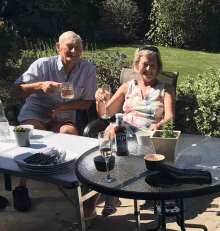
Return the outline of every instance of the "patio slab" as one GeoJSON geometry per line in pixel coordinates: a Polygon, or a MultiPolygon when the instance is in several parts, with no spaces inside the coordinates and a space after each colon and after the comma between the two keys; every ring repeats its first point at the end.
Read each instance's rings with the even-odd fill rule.
{"type": "MultiPolygon", "coordinates": [[[[28,187],[33,206],[30,211],[22,212],[16,211],[13,206],[13,202],[12,191],[4,191],[4,185],[3,174],[0,174],[0,194],[8,199],[11,203],[11,205],[0,211],[0,231],[52,231],[68,231],[72,222],[76,217],[76,211],[72,204],[65,198],[56,185],[36,181],[32,180],[28,180],[28,187]]],[[[186,223],[193,223],[206,225],[209,231],[220,231],[220,193],[217,193],[206,196],[194,198],[185,199],[186,215],[186,223]]],[[[121,204],[117,209],[117,212],[108,217],[104,218],[100,215],[104,205],[104,195],[102,195],[99,200],[97,207],[98,218],[95,218],[88,230],[95,231],[108,231],[112,230],[117,231],[130,231],[134,230],[135,224],[135,219],[133,213],[134,209],[133,204],[133,200],[120,198],[121,204]]],[[[155,220],[157,216],[153,214],[153,202],[149,200],[146,204],[145,201],[140,201],[141,217],[141,226],[142,230],[154,227],[156,224],[155,220]]],[[[167,218],[167,230],[180,230],[180,227],[176,223],[174,218],[167,218]]],[[[17,183],[17,177],[12,177],[13,189],[17,183]]],[[[74,199],[74,196],[72,190],[64,190],[74,199]]],[[[187,228],[187,231],[197,231],[197,229],[187,228]]]]}

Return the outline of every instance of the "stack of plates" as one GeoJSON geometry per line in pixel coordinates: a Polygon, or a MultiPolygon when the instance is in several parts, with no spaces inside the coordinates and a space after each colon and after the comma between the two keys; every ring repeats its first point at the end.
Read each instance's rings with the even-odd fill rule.
{"type": "Polygon", "coordinates": [[[74,152],[66,150],[66,156],[64,160],[63,161],[56,164],[44,165],[37,164],[33,164],[27,163],[23,161],[25,158],[30,156],[36,153],[33,153],[29,152],[15,156],[14,159],[15,162],[21,169],[31,173],[44,175],[49,174],[55,174],[57,173],[66,171],[74,168],[76,160],[78,156],[78,154],[74,152]]]}

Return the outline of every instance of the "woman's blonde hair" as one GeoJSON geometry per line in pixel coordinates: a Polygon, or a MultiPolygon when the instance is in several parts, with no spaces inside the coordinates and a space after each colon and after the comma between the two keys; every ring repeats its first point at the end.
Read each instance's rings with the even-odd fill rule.
{"type": "Polygon", "coordinates": [[[158,68],[158,70],[157,74],[161,72],[162,70],[162,63],[159,50],[155,47],[151,46],[145,46],[141,47],[136,50],[134,59],[133,64],[132,66],[135,71],[138,72],[138,65],[140,61],[140,58],[143,56],[151,55],[155,54],[156,56],[158,68]]]}

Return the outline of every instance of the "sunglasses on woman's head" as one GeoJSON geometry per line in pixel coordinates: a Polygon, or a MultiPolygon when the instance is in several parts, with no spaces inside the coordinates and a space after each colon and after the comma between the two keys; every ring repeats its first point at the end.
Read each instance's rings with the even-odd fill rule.
{"type": "Polygon", "coordinates": [[[158,52],[160,51],[155,47],[151,46],[141,46],[143,47],[139,47],[139,51],[145,50],[149,50],[157,53],[158,52]]]}

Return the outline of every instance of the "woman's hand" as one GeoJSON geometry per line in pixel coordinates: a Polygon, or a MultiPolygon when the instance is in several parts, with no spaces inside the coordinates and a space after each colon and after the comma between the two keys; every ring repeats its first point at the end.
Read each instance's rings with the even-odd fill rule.
{"type": "Polygon", "coordinates": [[[162,128],[161,124],[159,123],[155,124],[152,128],[151,126],[150,131],[159,130],[163,129],[162,128]]]}
{"type": "Polygon", "coordinates": [[[107,98],[106,102],[107,101],[108,102],[110,98],[110,94],[106,94],[105,90],[101,88],[100,88],[96,91],[95,96],[97,102],[101,102],[105,101],[105,98],[107,98]]]}
{"type": "Polygon", "coordinates": [[[115,134],[115,130],[114,132],[115,127],[115,123],[110,123],[110,124],[106,129],[105,131],[107,131],[111,133],[111,139],[114,140],[115,134]]]}

